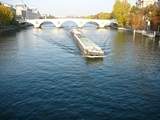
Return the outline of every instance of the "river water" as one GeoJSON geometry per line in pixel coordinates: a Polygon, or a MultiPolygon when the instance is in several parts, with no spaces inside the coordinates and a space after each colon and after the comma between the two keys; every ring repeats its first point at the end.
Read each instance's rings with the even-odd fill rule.
{"type": "Polygon", "coordinates": [[[105,52],[105,59],[87,59],[82,56],[67,28],[62,29],[50,28],[38,29],[31,28],[18,32],[0,36],[0,120],[132,120],[160,120],[160,47],[159,42],[143,37],[137,34],[134,39],[132,32],[121,31],[106,29],[85,28],[82,30],[86,36],[92,40],[101,47],[105,52]]]}

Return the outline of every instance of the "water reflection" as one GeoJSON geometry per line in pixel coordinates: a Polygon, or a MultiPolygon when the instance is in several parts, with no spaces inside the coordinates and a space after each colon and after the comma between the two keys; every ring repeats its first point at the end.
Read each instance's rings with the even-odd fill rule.
{"type": "Polygon", "coordinates": [[[138,118],[143,120],[148,119],[152,120],[153,119],[157,120],[159,118],[160,104],[160,99],[159,95],[160,91],[160,63],[160,50],[159,41],[150,40],[138,35],[135,36],[135,40],[133,40],[133,33],[106,29],[82,29],[87,37],[103,48],[106,53],[106,57],[102,59],[91,59],[83,57],[72,37],[70,36],[69,29],[64,29],[50,28],[48,29],[30,29],[15,33],[14,35],[9,35],[4,37],[0,36],[0,96],[4,96],[0,100],[0,112],[0,118],[5,119],[9,118],[26,120],[27,119],[38,119],[49,120],[52,118],[57,119],[76,119],[99,120],[103,117],[105,120],[107,116],[116,120],[119,119],[136,119],[138,118]],[[150,113],[155,113],[151,115],[150,113]]]}
{"type": "Polygon", "coordinates": [[[153,38],[143,37],[142,35],[138,35],[135,37],[134,44],[137,44],[135,45],[140,46],[144,48],[149,51],[155,50],[159,49],[159,39],[157,38],[153,38]]]}

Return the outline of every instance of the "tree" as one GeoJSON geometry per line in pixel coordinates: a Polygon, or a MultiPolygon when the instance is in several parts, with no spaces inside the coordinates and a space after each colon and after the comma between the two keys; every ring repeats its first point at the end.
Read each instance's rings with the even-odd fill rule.
{"type": "Polygon", "coordinates": [[[49,15],[45,18],[50,19],[54,19],[56,17],[52,15],[49,15]]]}
{"type": "Polygon", "coordinates": [[[117,18],[118,23],[120,26],[124,26],[128,25],[128,21],[130,9],[130,4],[128,2],[119,0],[116,0],[115,5],[114,3],[112,14],[113,12],[113,16],[116,20],[117,18]]]}
{"type": "Polygon", "coordinates": [[[130,22],[129,20],[130,26],[134,29],[140,29],[140,30],[144,29],[146,23],[145,22],[142,16],[144,15],[142,14],[135,14],[130,16],[130,22]]]}
{"type": "Polygon", "coordinates": [[[84,18],[93,19],[112,19],[112,14],[110,13],[105,12],[101,12],[95,15],[91,15],[84,18]]]}
{"type": "Polygon", "coordinates": [[[130,11],[129,19],[128,22],[129,20],[129,25],[134,29],[144,29],[145,27],[145,23],[146,25],[144,17],[144,10],[139,8],[140,7],[134,6],[133,6],[130,11]]]}
{"type": "Polygon", "coordinates": [[[160,25],[160,6],[158,6],[155,2],[155,4],[147,6],[144,10],[144,16],[146,16],[151,23],[151,29],[154,30],[158,30],[158,26],[160,25]]]}
{"type": "Polygon", "coordinates": [[[101,12],[96,15],[97,17],[97,19],[111,19],[112,18],[111,13],[103,12],[101,12]]]}
{"type": "Polygon", "coordinates": [[[160,16],[160,7],[155,4],[147,6],[144,10],[144,15],[148,16],[151,20],[152,17],[159,16],[160,16]]]}
{"type": "Polygon", "coordinates": [[[3,6],[5,5],[0,5],[0,23],[4,25],[8,25],[13,21],[14,17],[14,16],[10,8],[3,6]]]}
{"type": "Polygon", "coordinates": [[[141,8],[134,6],[131,8],[130,13],[129,20],[129,24],[133,27],[131,28],[138,29],[144,29],[146,27],[147,23],[147,21],[151,21],[150,22],[155,24],[156,20],[157,21],[159,20],[156,18],[160,18],[157,16],[160,16],[160,7],[155,4],[147,6],[145,8],[141,8]]]}

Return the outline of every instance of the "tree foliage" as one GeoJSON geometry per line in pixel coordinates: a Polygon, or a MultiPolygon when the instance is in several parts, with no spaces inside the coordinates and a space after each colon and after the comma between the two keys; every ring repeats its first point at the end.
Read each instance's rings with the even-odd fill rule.
{"type": "Polygon", "coordinates": [[[3,25],[8,25],[12,22],[14,18],[14,14],[12,12],[10,8],[3,6],[5,5],[0,5],[0,23],[3,25]]]}
{"type": "Polygon", "coordinates": [[[145,20],[143,16],[144,14],[144,10],[139,8],[140,7],[132,6],[131,10],[130,11],[129,19],[128,22],[129,20],[129,25],[134,29],[144,29],[145,25],[145,20]]]}
{"type": "Polygon", "coordinates": [[[135,6],[132,7],[130,11],[130,17],[129,15],[130,20],[129,18],[129,24],[133,27],[131,28],[138,29],[144,29],[146,26],[148,20],[152,22],[154,22],[153,20],[155,19],[152,19],[158,16],[160,16],[160,7],[155,4],[151,5],[150,5],[144,8],[140,8],[135,6]]]}
{"type": "Polygon", "coordinates": [[[110,13],[105,12],[101,12],[95,15],[91,15],[86,17],[86,18],[93,19],[112,19],[112,14],[110,13]]]}
{"type": "Polygon", "coordinates": [[[151,18],[156,16],[160,16],[160,7],[155,4],[151,5],[150,5],[145,8],[144,9],[144,15],[149,17],[151,20],[151,18]]]}
{"type": "Polygon", "coordinates": [[[120,26],[124,26],[128,25],[128,20],[130,9],[130,4],[129,3],[118,0],[116,0],[115,4],[114,4],[112,13],[114,18],[117,19],[118,22],[120,26]]]}

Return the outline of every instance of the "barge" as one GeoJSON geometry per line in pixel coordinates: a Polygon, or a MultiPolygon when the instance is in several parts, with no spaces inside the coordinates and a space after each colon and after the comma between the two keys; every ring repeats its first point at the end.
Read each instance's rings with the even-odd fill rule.
{"type": "Polygon", "coordinates": [[[78,46],[85,57],[90,58],[103,58],[104,56],[104,51],[97,45],[89,39],[85,37],[81,31],[76,29],[73,29],[71,32],[72,35],[78,46]]]}

